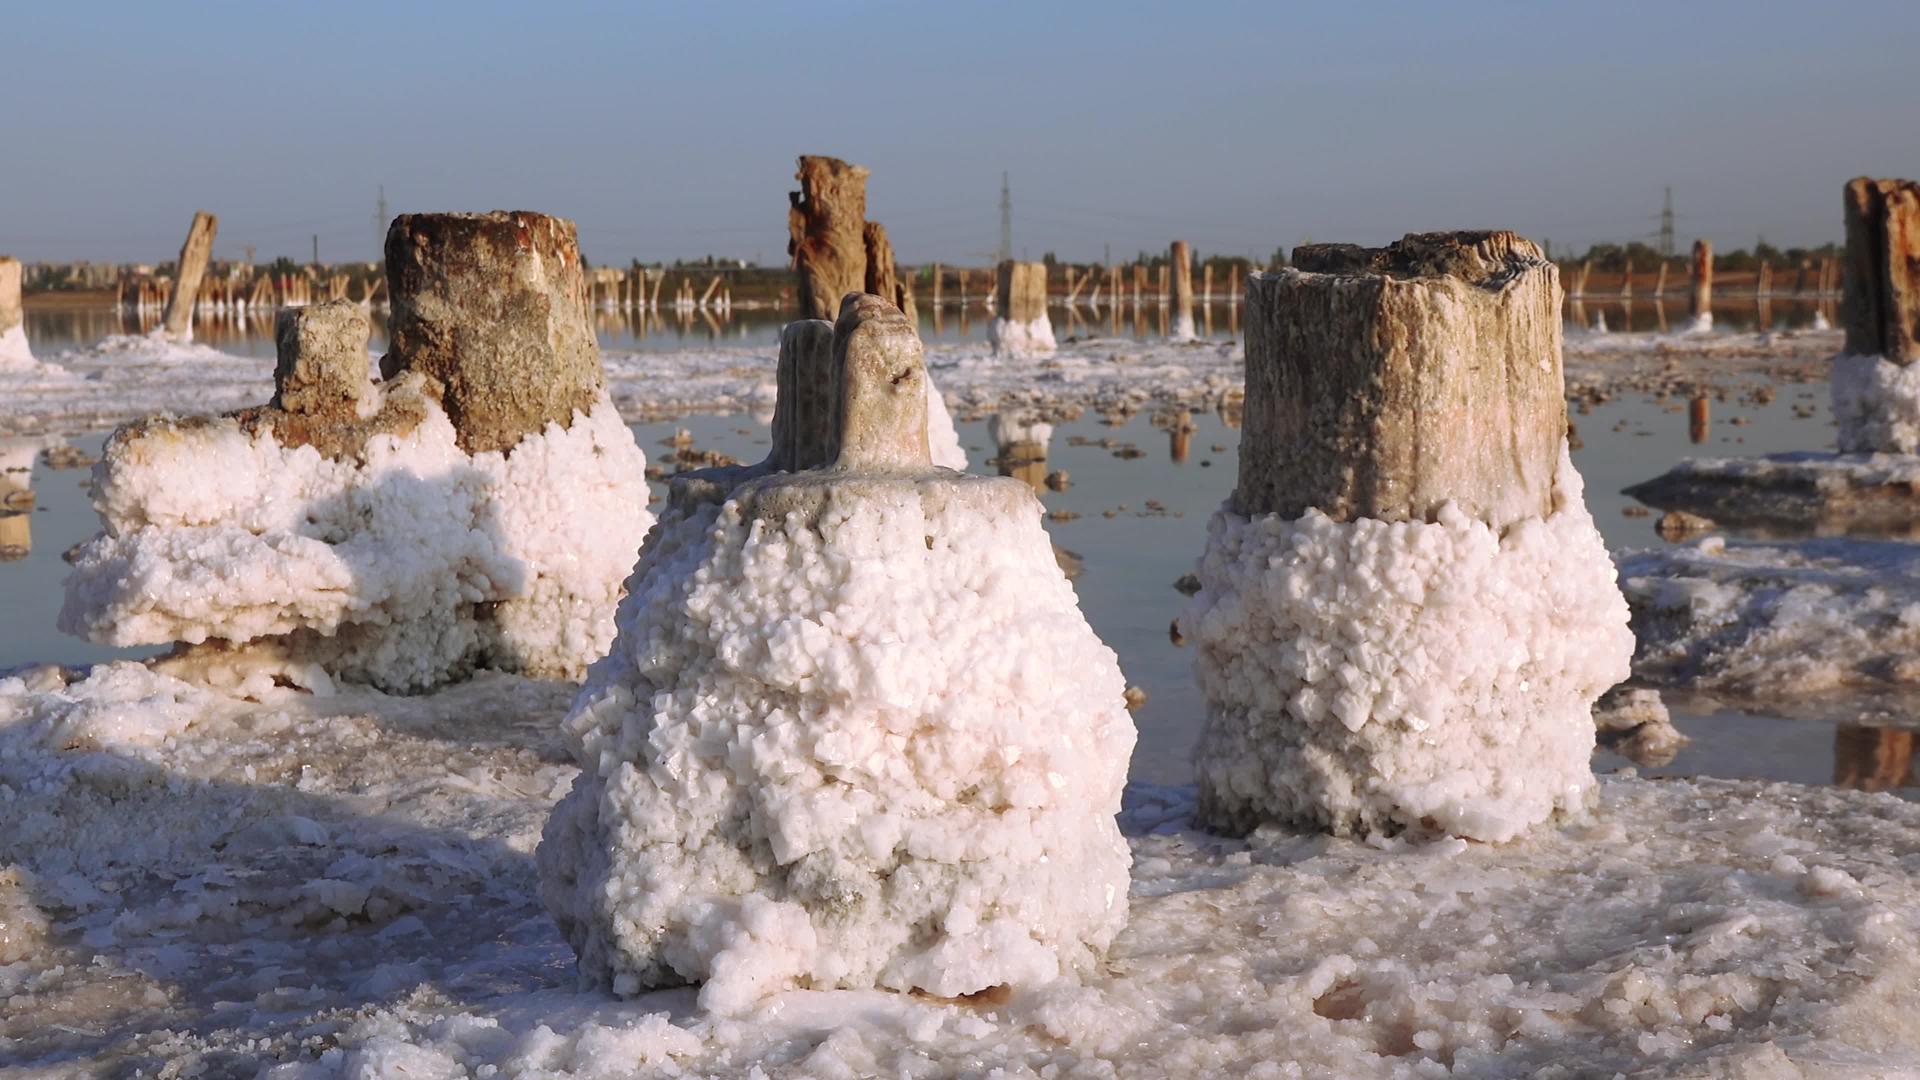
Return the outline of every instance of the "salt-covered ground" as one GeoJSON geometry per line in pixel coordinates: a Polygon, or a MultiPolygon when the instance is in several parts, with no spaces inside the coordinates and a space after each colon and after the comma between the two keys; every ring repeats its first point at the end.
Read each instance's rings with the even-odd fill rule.
{"type": "MultiPolygon", "coordinates": [[[[155,412],[198,413],[238,409],[271,396],[272,359],[234,356],[203,345],[178,345],[147,337],[119,336],[85,347],[41,355],[39,368],[0,371],[0,434],[93,431],[155,412]]],[[[926,352],[933,379],[953,407],[972,412],[1034,404],[1105,409],[1136,407],[1155,401],[1207,407],[1243,386],[1241,345],[1212,339],[1181,343],[1068,337],[1052,357],[1021,360],[995,356],[984,343],[930,344],[926,352]]],[[[1841,335],[1827,330],[1774,333],[1568,335],[1565,357],[1570,397],[1614,394],[1627,389],[1680,391],[1759,378],[1787,381],[1822,380],[1841,335]]],[[[672,352],[607,351],[603,357],[613,399],[630,422],[700,412],[769,411],[774,399],[774,347],[696,347],[672,352]]]]}
{"type": "Polygon", "coordinates": [[[196,689],[131,665],[107,665],[75,686],[51,668],[0,682],[0,1058],[31,1070],[221,1076],[499,1076],[1120,1076],[1905,1075],[1919,1058],[1920,807],[1893,798],[1783,785],[1604,779],[1590,814],[1503,846],[1413,836],[1372,844],[1270,832],[1230,841],[1191,831],[1192,789],[1130,787],[1121,819],[1133,853],[1132,916],[1102,970],[1090,980],[954,1001],[871,992],[787,991],[731,1016],[700,1012],[689,989],[624,1000],[575,990],[571,954],[536,899],[532,851],[549,808],[573,779],[556,737],[572,686],[495,675],[429,698],[391,698],[359,689],[324,698],[276,689],[256,703],[196,689]]]}
{"type": "Polygon", "coordinates": [[[1685,545],[1626,553],[1620,557],[1620,585],[1630,604],[1636,641],[1635,674],[1660,684],[1733,692],[1747,697],[1805,699],[1835,692],[1867,693],[1920,690],[1920,545],[1832,537],[1792,543],[1728,542],[1724,537],[1710,536],[1685,545]]]}

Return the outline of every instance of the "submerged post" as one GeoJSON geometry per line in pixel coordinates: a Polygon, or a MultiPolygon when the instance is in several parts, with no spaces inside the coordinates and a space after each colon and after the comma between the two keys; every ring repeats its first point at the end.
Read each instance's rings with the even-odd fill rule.
{"type": "Polygon", "coordinates": [[[803,318],[835,319],[842,296],[863,290],[867,270],[864,226],[868,169],[829,156],[800,156],[796,176],[802,190],[790,193],[789,227],[790,239],[788,251],[797,277],[800,314],[803,318]]]}
{"type": "Polygon", "coordinates": [[[1712,325],[1713,256],[1711,242],[1700,238],[1693,244],[1691,272],[1690,313],[1692,320],[1690,329],[1701,331],[1709,330],[1712,325]]]}
{"type": "Polygon", "coordinates": [[[1627,674],[1633,643],[1607,551],[1584,508],[1579,479],[1566,458],[1558,273],[1532,243],[1508,231],[1412,235],[1382,250],[1323,244],[1295,249],[1293,267],[1249,279],[1245,421],[1236,491],[1212,522],[1193,605],[1180,621],[1198,647],[1196,670],[1209,711],[1196,759],[1202,823],[1237,834],[1268,821],[1359,834],[1417,827],[1499,842],[1580,803],[1591,783],[1592,701],[1627,674]]]}
{"type": "Polygon", "coordinates": [[[407,214],[396,217],[388,232],[385,250],[391,307],[388,351],[380,362],[383,379],[416,370],[438,381],[446,411],[466,452],[507,451],[551,422],[569,428],[576,412],[590,412],[604,382],[596,340],[587,321],[576,231],[572,222],[538,213],[496,211],[488,213],[407,214]]]}
{"type": "Polygon", "coordinates": [[[1841,452],[1884,452],[1910,454],[1920,451],[1920,382],[1914,366],[1920,359],[1920,182],[1900,179],[1862,179],[1851,180],[1845,188],[1846,249],[1842,287],[1841,315],[1846,337],[1842,354],[1836,358],[1832,378],[1833,406],[1841,452]]]}
{"type": "Polygon", "coordinates": [[[1172,312],[1173,322],[1170,337],[1177,341],[1188,341],[1194,339],[1193,301],[1190,248],[1185,241],[1176,240],[1171,243],[1169,251],[1169,261],[1172,271],[1172,312]]]}
{"type": "Polygon", "coordinates": [[[163,318],[163,330],[169,336],[183,340],[191,337],[193,308],[211,255],[218,219],[210,213],[199,211],[195,215],[179,255],[174,284],[163,318]]]}

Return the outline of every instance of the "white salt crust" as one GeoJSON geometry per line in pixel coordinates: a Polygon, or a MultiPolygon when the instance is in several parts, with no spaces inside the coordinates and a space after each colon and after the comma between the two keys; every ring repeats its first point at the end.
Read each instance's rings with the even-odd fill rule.
{"type": "Polygon", "coordinates": [[[1838,432],[1838,447],[1841,453],[1864,453],[1877,452],[1913,454],[1920,449],[1920,365],[1897,365],[1877,356],[1861,356],[1843,353],[1834,359],[1831,375],[1832,408],[1838,432]]]}
{"type": "Polygon", "coordinates": [[[583,775],[549,822],[539,852],[543,898],[576,951],[583,980],[620,993],[701,981],[700,1005],[724,1014],[790,986],[921,989],[944,997],[1089,973],[1126,918],[1129,853],[1113,822],[1135,737],[1115,656],[1087,626],[1040,525],[1040,506],[1018,482],[944,473],[844,479],[819,517],[756,518],[742,503],[778,476],[743,487],[727,502],[663,516],[629,582],[613,653],[594,666],[565,726],[583,775]],[[991,485],[1017,485],[1017,513],[982,513],[1009,500],[991,485]]]}
{"type": "Polygon", "coordinates": [[[1196,339],[1195,323],[1193,314],[1190,308],[1183,311],[1176,311],[1173,318],[1173,322],[1169,338],[1175,342],[1187,342],[1196,339]]]}
{"type": "Polygon", "coordinates": [[[1592,782],[1593,701],[1628,676],[1634,641],[1612,563],[1584,505],[1582,481],[1563,448],[1550,516],[1514,524],[1502,535],[1448,504],[1434,523],[1335,522],[1314,509],[1295,521],[1269,514],[1250,521],[1224,508],[1215,515],[1197,575],[1201,586],[1180,623],[1196,648],[1195,671],[1209,711],[1195,759],[1204,810],[1215,823],[1246,829],[1264,821],[1309,824],[1348,835],[1423,823],[1464,838],[1507,841],[1557,812],[1579,808],[1592,782]]]}
{"type": "Polygon", "coordinates": [[[32,354],[29,342],[23,324],[14,326],[0,333],[0,370],[29,370],[37,367],[38,363],[32,354]]]}
{"type": "Polygon", "coordinates": [[[996,317],[989,327],[989,339],[996,354],[1013,358],[1022,358],[1052,355],[1058,348],[1049,316],[1043,313],[1033,320],[1019,321],[1004,317],[996,317]]]}
{"type": "Polygon", "coordinates": [[[1128,920],[1095,975],[968,1001],[864,990],[789,990],[738,1016],[703,1011],[685,989],[622,1000],[573,990],[568,948],[539,904],[530,848],[575,771],[550,744],[572,688],[494,673],[431,695],[399,698],[352,686],[329,698],[269,686],[252,702],[117,662],[81,678],[48,665],[0,677],[0,1058],[22,1075],[561,1078],[1043,1077],[1052,1080],[1228,1076],[1279,1077],[1908,1076],[1919,1059],[1920,806],[1895,796],[1750,781],[1599,779],[1591,818],[1498,846],[1413,834],[1365,842],[1267,829],[1237,840],[1195,830],[1193,789],[1129,786],[1119,822],[1134,855],[1128,920]]]}
{"type": "Polygon", "coordinates": [[[970,466],[967,454],[960,442],[958,434],[942,395],[930,377],[924,380],[927,388],[927,434],[931,458],[934,465],[963,472],[970,466]]]}
{"type": "Polygon", "coordinates": [[[331,460],[310,447],[283,447],[269,429],[250,436],[230,417],[192,425],[163,424],[132,440],[114,440],[94,472],[93,501],[106,530],[83,548],[68,579],[59,628],[101,644],[124,646],[174,642],[248,644],[230,662],[257,661],[308,686],[320,686],[315,670],[397,691],[423,690],[481,665],[575,679],[612,643],[612,612],[651,518],[642,453],[610,402],[603,398],[591,413],[525,438],[510,454],[462,452],[446,415],[429,399],[426,419],[406,435],[375,435],[355,459],[331,460]]]}

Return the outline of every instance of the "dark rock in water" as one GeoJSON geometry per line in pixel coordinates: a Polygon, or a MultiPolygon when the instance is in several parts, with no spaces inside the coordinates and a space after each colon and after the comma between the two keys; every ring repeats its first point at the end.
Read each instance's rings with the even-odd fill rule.
{"type": "Polygon", "coordinates": [[[1173,587],[1184,595],[1190,596],[1196,594],[1201,587],[1197,575],[1193,573],[1188,573],[1183,575],[1175,581],[1173,587]]]}

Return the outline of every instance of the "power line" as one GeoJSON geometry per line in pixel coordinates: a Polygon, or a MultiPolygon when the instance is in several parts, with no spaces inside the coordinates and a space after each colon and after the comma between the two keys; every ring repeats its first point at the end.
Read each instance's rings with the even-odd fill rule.
{"type": "Polygon", "coordinates": [[[1665,198],[1660,220],[1660,252],[1663,257],[1670,258],[1674,255],[1674,215],[1671,186],[1666,186],[1665,191],[1665,198]]]}
{"type": "Polygon", "coordinates": [[[1000,243],[997,261],[1005,261],[1011,258],[1011,201],[1008,174],[1003,171],[1003,175],[1000,202],[1000,243]]]}

